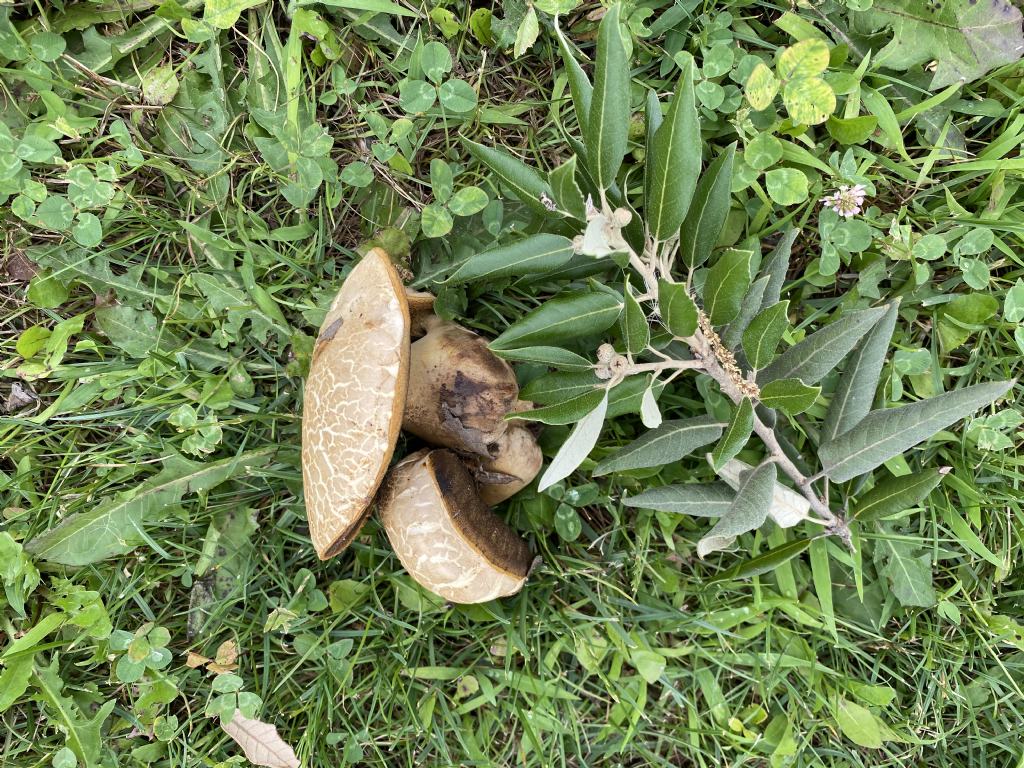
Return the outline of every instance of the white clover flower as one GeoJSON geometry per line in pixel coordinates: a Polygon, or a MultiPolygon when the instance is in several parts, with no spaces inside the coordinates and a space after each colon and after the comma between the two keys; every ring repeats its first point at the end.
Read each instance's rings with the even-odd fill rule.
{"type": "Polygon", "coordinates": [[[866,188],[861,183],[853,186],[842,185],[834,194],[821,198],[820,202],[844,218],[849,218],[861,213],[866,198],[866,188]]]}

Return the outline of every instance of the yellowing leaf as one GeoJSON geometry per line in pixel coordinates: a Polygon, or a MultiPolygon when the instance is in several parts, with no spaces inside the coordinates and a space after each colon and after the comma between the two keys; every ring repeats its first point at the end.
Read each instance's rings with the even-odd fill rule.
{"type": "Polygon", "coordinates": [[[247,759],[254,765],[269,768],[298,768],[300,763],[292,747],[280,737],[275,726],[261,721],[244,717],[240,711],[236,709],[232,720],[222,726],[223,730],[241,747],[247,759]]]}

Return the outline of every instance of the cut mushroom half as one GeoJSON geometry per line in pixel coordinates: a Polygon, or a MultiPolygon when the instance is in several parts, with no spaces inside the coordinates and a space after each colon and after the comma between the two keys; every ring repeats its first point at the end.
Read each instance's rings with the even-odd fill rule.
{"type": "Polygon", "coordinates": [[[504,416],[517,408],[519,389],[514,371],[508,363],[494,355],[482,337],[453,323],[434,318],[426,335],[411,346],[410,383],[403,424],[405,430],[433,444],[480,456],[489,456],[488,445],[498,440],[509,426],[504,416]]]}
{"type": "Polygon", "coordinates": [[[480,499],[470,473],[456,454],[447,449],[421,450],[400,461],[391,471],[382,490],[379,506],[380,518],[391,545],[405,568],[419,584],[450,602],[463,604],[480,603],[517,593],[525,583],[531,563],[530,552],[525,542],[480,499]]]}
{"type": "Polygon", "coordinates": [[[346,549],[366,520],[373,499],[390,463],[401,424],[408,386],[410,351],[410,317],[405,288],[387,253],[377,247],[365,255],[348,276],[327,313],[315,344],[304,398],[302,436],[302,463],[306,505],[312,542],[321,560],[331,557],[346,549]]]}
{"type": "Polygon", "coordinates": [[[435,296],[430,293],[407,288],[406,292],[411,320],[411,338],[419,338],[425,335],[430,327],[437,319],[434,314],[435,296]]]}

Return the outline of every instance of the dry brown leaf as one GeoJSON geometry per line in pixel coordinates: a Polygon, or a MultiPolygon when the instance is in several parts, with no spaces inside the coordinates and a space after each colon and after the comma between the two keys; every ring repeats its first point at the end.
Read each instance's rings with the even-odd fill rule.
{"type": "Polygon", "coordinates": [[[187,655],[185,666],[193,669],[198,668],[212,661],[212,660],[200,654],[190,651],[187,655]]]}
{"type": "Polygon", "coordinates": [[[231,721],[222,726],[223,730],[241,747],[247,759],[254,765],[269,768],[299,768],[300,763],[292,747],[280,737],[275,726],[259,720],[246,718],[236,709],[231,721]]]}
{"type": "Polygon", "coordinates": [[[216,674],[220,674],[233,671],[239,667],[236,662],[239,655],[238,647],[234,640],[227,640],[220,645],[217,649],[214,662],[208,664],[207,669],[216,674]]]}

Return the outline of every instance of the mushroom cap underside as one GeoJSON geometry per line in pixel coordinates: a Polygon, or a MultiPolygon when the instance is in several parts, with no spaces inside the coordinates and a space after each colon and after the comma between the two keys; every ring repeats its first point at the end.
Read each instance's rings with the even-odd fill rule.
{"type": "Polygon", "coordinates": [[[529,550],[525,542],[479,498],[470,473],[455,453],[444,449],[426,450],[410,455],[394,467],[383,489],[379,510],[383,526],[394,550],[405,568],[416,581],[431,591],[454,603],[480,603],[519,592],[525,582],[531,563],[529,550]]]}
{"type": "Polygon", "coordinates": [[[410,350],[410,318],[404,285],[386,252],[375,247],[352,269],[327,313],[316,341],[304,397],[302,435],[302,463],[306,505],[311,538],[320,559],[327,559],[347,547],[369,515],[371,503],[390,463],[401,424],[408,385],[410,350]]]}

